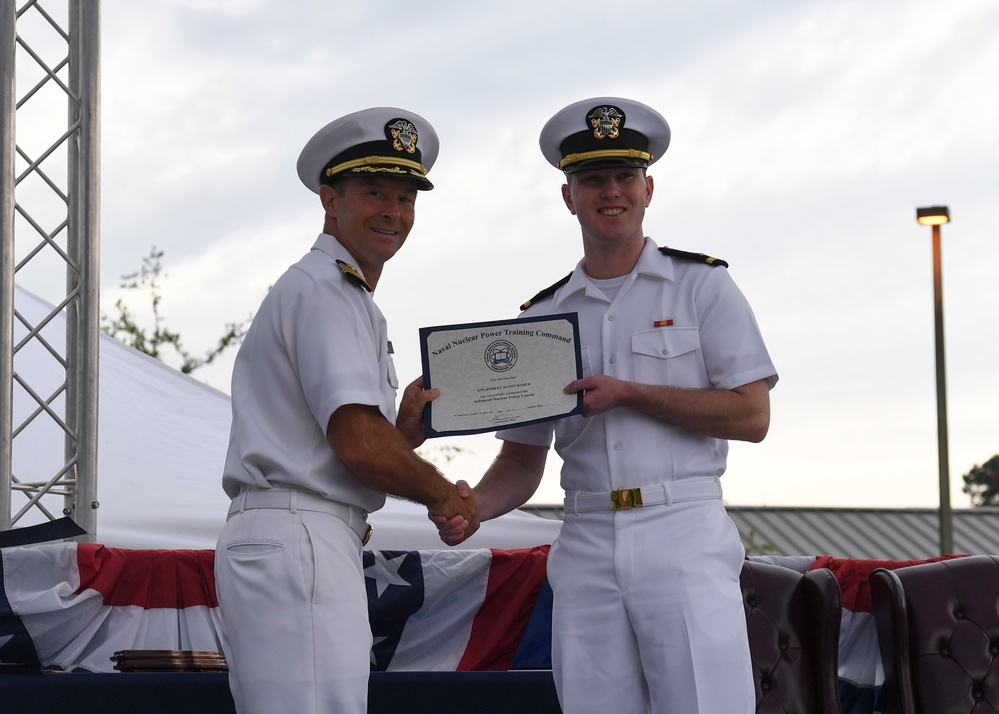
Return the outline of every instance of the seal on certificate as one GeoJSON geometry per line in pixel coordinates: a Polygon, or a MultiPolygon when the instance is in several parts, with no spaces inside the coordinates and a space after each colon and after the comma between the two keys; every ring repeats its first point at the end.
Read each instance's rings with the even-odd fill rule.
{"type": "Polygon", "coordinates": [[[489,344],[484,353],[484,359],[487,366],[492,370],[496,372],[503,372],[509,370],[516,364],[518,355],[516,347],[510,342],[505,340],[497,340],[489,344]]]}

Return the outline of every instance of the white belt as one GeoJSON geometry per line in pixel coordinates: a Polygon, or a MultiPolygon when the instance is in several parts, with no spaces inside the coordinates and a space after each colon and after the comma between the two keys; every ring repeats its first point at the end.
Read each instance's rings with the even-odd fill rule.
{"type": "Polygon", "coordinates": [[[325,498],[317,494],[303,490],[274,488],[264,489],[243,490],[232,501],[228,513],[227,520],[236,514],[246,510],[261,509],[275,509],[288,510],[293,513],[299,510],[325,513],[337,517],[355,532],[363,545],[367,544],[373,529],[366,521],[367,514],[359,507],[325,498]]]}
{"type": "Polygon", "coordinates": [[[608,510],[624,510],[645,506],[664,505],[668,506],[674,503],[698,500],[720,499],[723,495],[719,477],[698,477],[637,488],[621,489],[610,492],[598,492],[573,491],[567,492],[564,502],[564,514],[581,513],[608,510]]]}

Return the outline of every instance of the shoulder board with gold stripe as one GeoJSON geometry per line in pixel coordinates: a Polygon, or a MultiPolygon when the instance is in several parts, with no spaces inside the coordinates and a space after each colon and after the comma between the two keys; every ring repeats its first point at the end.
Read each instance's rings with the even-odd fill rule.
{"type": "Polygon", "coordinates": [[[521,311],[525,310],[537,302],[552,296],[555,292],[557,290],[568,282],[572,275],[571,271],[570,273],[560,280],[536,294],[536,295],[520,306],[521,311]]]}
{"type": "Polygon", "coordinates": [[[711,266],[729,267],[728,263],[721,259],[712,257],[702,253],[697,253],[679,250],[666,247],[660,247],[659,251],[664,255],[679,259],[704,263],[711,266]]]}
{"type": "Polygon", "coordinates": [[[356,267],[344,261],[337,259],[336,263],[344,275],[346,279],[369,292],[373,291],[356,267]]]}

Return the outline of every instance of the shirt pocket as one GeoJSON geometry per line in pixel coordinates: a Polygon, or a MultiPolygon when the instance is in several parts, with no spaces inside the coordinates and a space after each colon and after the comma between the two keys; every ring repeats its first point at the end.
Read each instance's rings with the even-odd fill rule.
{"type": "Polygon", "coordinates": [[[700,364],[699,354],[700,344],[698,328],[661,328],[632,334],[632,348],[636,382],[647,384],[671,385],[692,387],[699,386],[700,364]]]}

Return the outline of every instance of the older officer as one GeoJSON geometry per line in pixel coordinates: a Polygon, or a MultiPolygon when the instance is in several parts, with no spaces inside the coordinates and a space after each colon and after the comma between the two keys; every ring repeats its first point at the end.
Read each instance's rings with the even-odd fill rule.
{"type": "MultiPolygon", "coordinates": [[[[524,316],[578,312],[584,377],[565,386],[566,393],[583,392],[583,415],[498,433],[505,445],[473,493],[482,519],[492,518],[524,503],[539,485],[551,439],[564,462],[561,479],[566,492],[564,524],[549,557],[548,574],[554,592],[553,659],[557,689],[565,712],[649,712],[673,714],[750,714],[756,705],[739,577],[745,551],[723,505],[719,478],[725,470],[729,439],[762,441],[769,428],[769,390],[778,379],[750,307],[720,259],[659,247],[643,232],[643,219],[655,186],[645,170],[666,152],[671,132],[662,115],[644,104],[623,98],[601,97],[575,103],[558,112],[544,127],[539,141],[545,158],[567,175],[561,198],[582,229],[583,257],[572,273],[522,306],[524,316]]],[[[443,541],[453,544],[463,539],[462,530],[437,517],[443,541]]]]}
{"type": "Polygon", "coordinates": [[[216,579],[233,697],[239,713],[365,713],[371,642],[360,549],[371,533],[365,516],[383,505],[387,492],[418,501],[473,530],[479,525],[473,501],[461,499],[457,488],[411,450],[423,441],[422,410],[437,390],[422,390],[420,379],[407,386],[397,418],[395,403],[397,384],[385,319],[372,298],[385,264],[403,245],[413,225],[417,192],[433,188],[426,175],[439,153],[436,133],[424,118],[403,109],[380,107],[349,114],[326,125],[305,145],[297,165],[302,183],[319,195],[324,211],[324,227],[310,251],[279,278],[262,303],[237,356],[232,377],[232,428],[222,485],[233,501],[216,549],[216,579]]]}

